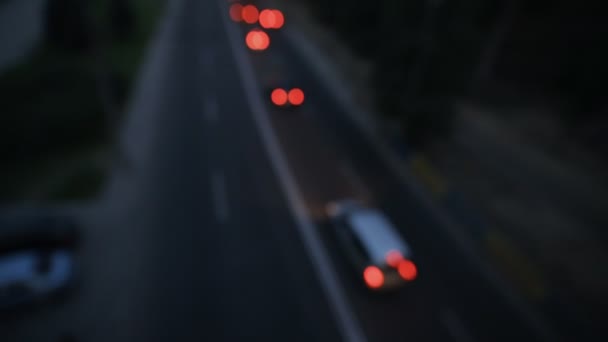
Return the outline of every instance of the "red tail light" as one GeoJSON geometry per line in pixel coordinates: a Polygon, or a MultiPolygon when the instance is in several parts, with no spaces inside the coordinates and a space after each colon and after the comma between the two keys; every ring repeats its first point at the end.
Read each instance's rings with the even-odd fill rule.
{"type": "Polygon", "coordinates": [[[259,11],[256,6],[252,5],[247,5],[243,7],[242,8],[241,16],[243,21],[248,24],[253,24],[257,22],[259,17],[259,11]]]}
{"type": "Polygon", "coordinates": [[[259,18],[259,22],[262,27],[266,29],[270,29],[275,27],[276,25],[277,19],[275,14],[272,10],[268,9],[267,9],[260,11],[259,18]]]}
{"type": "Polygon", "coordinates": [[[288,100],[288,96],[287,92],[283,89],[279,88],[272,90],[271,96],[271,100],[274,104],[278,106],[282,106],[286,104],[288,100]]]}
{"type": "Polygon", "coordinates": [[[384,283],[384,275],[380,269],[378,267],[374,266],[369,266],[364,270],[363,275],[364,279],[367,286],[374,289],[382,287],[384,283]]]}
{"type": "Polygon", "coordinates": [[[261,51],[267,49],[270,43],[270,39],[268,35],[264,32],[260,30],[255,29],[251,31],[246,35],[246,43],[248,47],[252,50],[257,51],[261,51]]]}
{"type": "Polygon", "coordinates": [[[397,250],[391,250],[386,254],[385,259],[388,265],[394,268],[398,267],[400,262],[404,260],[403,255],[397,250]]]}
{"type": "Polygon", "coordinates": [[[289,101],[292,105],[297,106],[301,105],[304,101],[304,93],[301,89],[297,88],[294,88],[289,91],[288,95],[289,101]]]}
{"type": "Polygon", "coordinates": [[[232,4],[230,7],[230,16],[233,21],[237,22],[241,22],[243,20],[242,13],[243,7],[241,4],[235,3],[237,4],[232,4]]]}
{"type": "Polygon", "coordinates": [[[274,27],[275,29],[279,29],[283,26],[285,21],[283,13],[279,10],[273,10],[273,12],[275,16],[275,20],[274,27]]]}
{"type": "Polygon", "coordinates": [[[417,278],[418,273],[416,265],[411,261],[406,259],[400,262],[397,269],[399,274],[404,280],[408,281],[412,281],[417,278]]]}

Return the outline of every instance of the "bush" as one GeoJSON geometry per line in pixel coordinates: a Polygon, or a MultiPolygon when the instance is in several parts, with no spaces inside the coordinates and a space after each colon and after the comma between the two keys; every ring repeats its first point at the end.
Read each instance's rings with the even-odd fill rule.
{"type": "Polygon", "coordinates": [[[45,51],[39,53],[31,60],[4,75],[0,79],[0,92],[12,95],[3,98],[0,102],[4,115],[0,116],[0,143],[11,148],[4,149],[0,159],[5,163],[33,160],[42,156],[58,154],[62,151],[86,144],[104,137],[103,113],[97,95],[93,74],[77,63],[81,60],[59,52],[45,51]]]}
{"type": "Polygon", "coordinates": [[[136,20],[133,6],[129,0],[111,0],[109,8],[109,14],[111,23],[112,37],[119,41],[124,41],[130,37],[134,33],[136,26],[136,20]]]}

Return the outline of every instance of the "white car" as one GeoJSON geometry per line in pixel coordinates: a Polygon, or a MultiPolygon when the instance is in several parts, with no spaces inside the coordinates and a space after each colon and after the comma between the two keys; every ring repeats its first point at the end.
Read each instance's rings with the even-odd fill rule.
{"type": "Polygon", "coordinates": [[[369,208],[353,200],[344,200],[331,203],[327,206],[327,213],[332,221],[339,241],[347,257],[358,272],[367,287],[372,290],[387,290],[397,288],[415,280],[418,274],[417,266],[412,260],[412,254],[409,246],[398,233],[390,221],[378,210],[369,208]]]}

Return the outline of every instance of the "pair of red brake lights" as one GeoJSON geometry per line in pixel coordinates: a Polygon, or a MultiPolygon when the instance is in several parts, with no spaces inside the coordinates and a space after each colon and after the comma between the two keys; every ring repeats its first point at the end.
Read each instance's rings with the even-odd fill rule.
{"type": "MultiPolygon", "coordinates": [[[[386,261],[388,265],[396,269],[401,278],[407,281],[412,281],[416,278],[418,273],[416,265],[411,260],[405,259],[399,251],[391,250],[386,255],[386,261]]],[[[385,277],[384,274],[380,268],[372,265],[365,268],[363,275],[364,280],[367,286],[373,289],[379,288],[383,286],[385,281],[385,277]]]]}
{"type": "Polygon", "coordinates": [[[272,91],[271,95],[271,99],[272,103],[278,106],[284,106],[288,104],[295,106],[300,106],[304,101],[304,94],[302,90],[298,88],[293,88],[288,92],[281,88],[277,88],[272,91]]]}
{"type": "Polygon", "coordinates": [[[258,23],[265,29],[280,29],[284,24],[284,15],[280,10],[274,9],[266,9],[259,11],[257,7],[253,5],[243,5],[236,3],[230,6],[230,16],[233,21],[238,22],[244,22],[248,24],[254,24],[258,23]]]}

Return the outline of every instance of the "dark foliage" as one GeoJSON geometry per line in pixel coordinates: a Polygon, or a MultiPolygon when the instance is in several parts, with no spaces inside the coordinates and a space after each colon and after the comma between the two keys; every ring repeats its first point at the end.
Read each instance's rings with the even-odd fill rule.
{"type": "Polygon", "coordinates": [[[449,130],[451,112],[440,113],[439,108],[450,108],[446,104],[457,98],[484,96],[484,102],[495,95],[488,93],[488,89],[498,89],[520,100],[539,98],[563,107],[561,113],[575,123],[605,117],[607,108],[603,82],[608,76],[608,50],[604,48],[608,30],[604,9],[586,2],[576,3],[568,1],[478,0],[464,1],[430,0],[386,0],[382,1],[344,0],[302,0],[310,5],[320,22],[335,31],[357,54],[374,62],[373,86],[378,109],[385,115],[402,118],[404,126],[416,133],[415,141],[437,137],[449,130]],[[436,123],[444,120],[445,125],[436,123]]]}
{"type": "Polygon", "coordinates": [[[70,51],[85,52],[91,47],[93,30],[87,19],[87,2],[79,0],[48,0],[45,15],[45,25],[46,39],[52,46],[70,51]]]}

